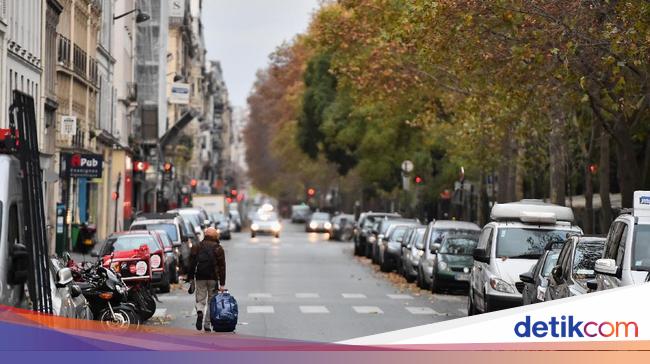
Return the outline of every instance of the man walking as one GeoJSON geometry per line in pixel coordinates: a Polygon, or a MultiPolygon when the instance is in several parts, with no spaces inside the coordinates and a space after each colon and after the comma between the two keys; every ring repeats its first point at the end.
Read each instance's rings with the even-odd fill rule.
{"type": "Polygon", "coordinates": [[[225,290],[226,269],[225,254],[224,250],[220,244],[218,231],[214,228],[210,227],[204,231],[205,238],[199,244],[192,247],[190,258],[190,269],[188,273],[188,280],[191,281],[195,279],[195,296],[196,302],[195,306],[197,313],[196,328],[199,330],[211,331],[211,327],[209,309],[209,301],[218,286],[220,292],[225,290]]]}

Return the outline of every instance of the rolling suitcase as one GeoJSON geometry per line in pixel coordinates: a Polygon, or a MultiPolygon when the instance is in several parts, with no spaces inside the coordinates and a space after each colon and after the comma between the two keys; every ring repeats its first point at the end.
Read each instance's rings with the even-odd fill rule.
{"type": "Polygon", "coordinates": [[[236,327],[238,319],[238,307],[236,299],[226,291],[226,292],[215,294],[210,301],[210,318],[212,326],[212,330],[218,332],[233,332],[236,327]]]}

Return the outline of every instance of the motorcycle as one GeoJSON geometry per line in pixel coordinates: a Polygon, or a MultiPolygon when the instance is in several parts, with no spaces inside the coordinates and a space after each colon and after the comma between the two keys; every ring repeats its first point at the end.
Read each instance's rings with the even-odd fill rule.
{"type": "Polygon", "coordinates": [[[95,225],[91,225],[84,223],[79,226],[79,233],[78,237],[77,250],[82,253],[86,254],[93,249],[96,243],[96,233],[97,229],[95,225]]]}
{"type": "Polygon", "coordinates": [[[133,303],[128,302],[128,288],[120,278],[110,269],[104,267],[98,262],[93,264],[89,263],[76,264],[72,259],[68,259],[67,266],[71,268],[74,280],[76,281],[88,303],[95,319],[105,323],[109,328],[125,329],[132,325],[139,326],[141,320],[133,303]]]}

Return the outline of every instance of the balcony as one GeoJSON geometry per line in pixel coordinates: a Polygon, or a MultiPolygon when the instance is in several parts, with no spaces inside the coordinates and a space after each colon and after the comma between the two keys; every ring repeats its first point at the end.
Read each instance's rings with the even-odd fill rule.
{"type": "Polygon", "coordinates": [[[91,57],[89,57],[89,66],[88,79],[89,79],[91,83],[98,87],[99,85],[98,61],[95,59],[91,57]]]}
{"type": "Polygon", "coordinates": [[[85,78],[87,74],[87,53],[77,45],[75,43],[73,51],[73,68],[76,73],[80,76],[85,78]]]}
{"type": "Polygon", "coordinates": [[[70,51],[71,43],[69,39],[65,37],[58,33],[57,46],[57,63],[66,67],[70,68],[70,51]]]}

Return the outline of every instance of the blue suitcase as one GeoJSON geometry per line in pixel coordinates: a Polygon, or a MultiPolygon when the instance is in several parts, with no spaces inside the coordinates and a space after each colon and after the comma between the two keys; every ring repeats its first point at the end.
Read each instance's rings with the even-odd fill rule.
{"type": "Polygon", "coordinates": [[[211,298],[210,305],[210,318],[213,331],[220,332],[232,332],[235,330],[238,320],[238,305],[236,299],[226,291],[222,293],[219,293],[211,298]]]}

